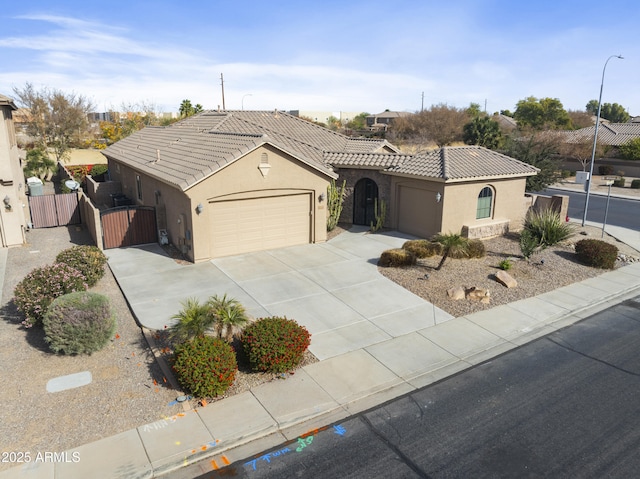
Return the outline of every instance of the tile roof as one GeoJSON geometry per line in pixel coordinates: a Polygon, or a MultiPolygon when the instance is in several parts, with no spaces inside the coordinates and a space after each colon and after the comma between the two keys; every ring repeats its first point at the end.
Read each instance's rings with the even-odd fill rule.
{"type": "Polygon", "coordinates": [[[8,97],[1,94],[0,95],[0,105],[3,106],[10,106],[13,110],[17,110],[17,108],[15,104],[13,99],[8,97]]]}
{"type": "Polygon", "coordinates": [[[478,146],[457,146],[455,147],[444,147],[421,154],[412,156],[394,166],[387,169],[387,173],[394,174],[443,179],[447,182],[465,181],[477,179],[494,178],[519,177],[535,175],[539,170],[533,166],[497,152],[478,146]]]}
{"type": "Polygon", "coordinates": [[[351,138],[289,114],[277,111],[207,111],[185,119],[166,127],[148,127],[104,149],[105,155],[135,168],[161,180],[179,187],[184,190],[262,144],[269,143],[330,176],[335,176],[325,158],[326,151],[371,153],[398,150],[385,140],[357,139],[351,138]]]}
{"type": "Polygon", "coordinates": [[[411,158],[413,156],[394,153],[364,153],[344,152],[340,153],[336,152],[330,152],[325,154],[325,161],[333,166],[338,168],[361,167],[376,169],[385,169],[399,164],[403,161],[411,158]]]}
{"type": "MultiPolygon", "coordinates": [[[[598,143],[604,145],[619,146],[635,138],[640,137],[640,123],[631,122],[625,123],[610,123],[601,121],[598,131],[598,143]]],[[[592,142],[595,132],[595,126],[596,125],[572,131],[566,131],[562,132],[566,142],[571,143],[579,143],[590,139],[592,142]]]]}

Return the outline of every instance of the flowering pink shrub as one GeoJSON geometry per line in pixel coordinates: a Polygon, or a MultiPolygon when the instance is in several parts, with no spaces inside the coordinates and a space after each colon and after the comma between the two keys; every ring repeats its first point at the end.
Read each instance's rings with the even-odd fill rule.
{"type": "Polygon", "coordinates": [[[88,286],[82,273],[68,265],[61,263],[54,263],[53,265],[37,268],[30,272],[14,289],[14,302],[17,308],[25,317],[22,323],[26,328],[41,324],[48,307],[55,298],[73,292],[86,290],[88,286]]]}

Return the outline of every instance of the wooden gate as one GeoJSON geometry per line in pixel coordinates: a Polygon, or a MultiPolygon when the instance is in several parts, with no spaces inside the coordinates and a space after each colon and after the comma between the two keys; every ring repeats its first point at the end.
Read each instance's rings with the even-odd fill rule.
{"type": "Polygon", "coordinates": [[[100,213],[103,237],[103,248],[106,249],[143,244],[152,243],[157,241],[155,208],[144,206],[124,206],[105,210],[100,213]]]}
{"type": "Polygon", "coordinates": [[[29,207],[31,215],[32,228],[40,228],[62,226],[82,223],[81,219],[78,196],[77,192],[72,193],[35,196],[29,196],[29,207]]]}

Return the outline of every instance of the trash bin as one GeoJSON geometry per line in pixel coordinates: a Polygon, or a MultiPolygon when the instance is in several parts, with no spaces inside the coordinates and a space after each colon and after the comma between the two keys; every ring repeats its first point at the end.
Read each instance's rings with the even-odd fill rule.
{"type": "Polygon", "coordinates": [[[43,183],[41,179],[36,177],[28,177],[27,180],[27,184],[28,192],[30,196],[43,196],[43,183]]]}

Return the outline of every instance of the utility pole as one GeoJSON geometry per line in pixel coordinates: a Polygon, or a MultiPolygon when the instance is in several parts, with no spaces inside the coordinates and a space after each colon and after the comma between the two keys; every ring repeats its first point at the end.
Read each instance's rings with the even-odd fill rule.
{"type": "Polygon", "coordinates": [[[421,109],[421,113],[424,109],[424,92],[422,92],[422,96],[421,109]]]}
{"type": "Polygon", "coordinates": [[[224,83],[223,74],[222,72],[220,76],[221,80],[222,96],[222,108],[224,112],[226,109],[225,102],[224,87],[224,83]]]}

